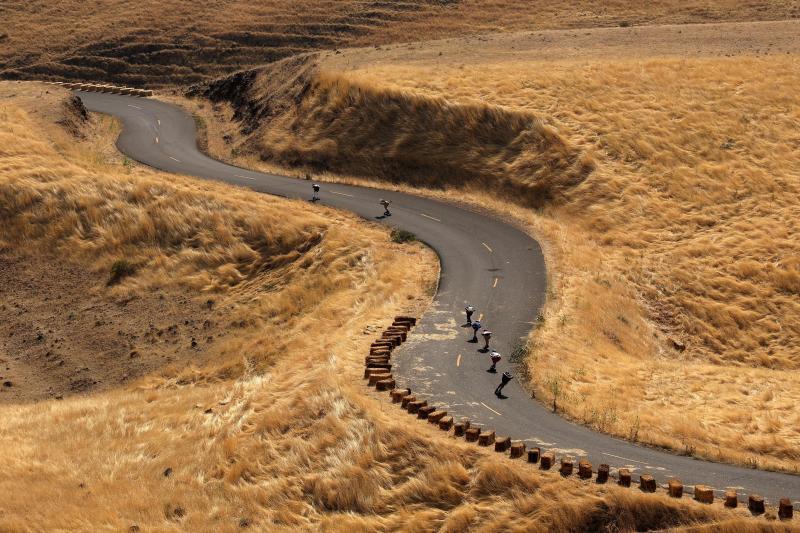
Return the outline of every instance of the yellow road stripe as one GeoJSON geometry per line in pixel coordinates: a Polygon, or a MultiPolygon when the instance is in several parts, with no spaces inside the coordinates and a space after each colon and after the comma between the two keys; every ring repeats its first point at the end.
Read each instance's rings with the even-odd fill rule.
{"type": "Polygon", "coordinates": [[[335,191],[329,191],[330,193],[339,195],[349,197],[355,197],[352,195],[335,191]]]}
{"type": "Polygon", "coordinates": [[[157,137],[155,137],[155,143],[158,144],[159,142],[159,138],[157,137]]]}
{"type": "Polygon", "coordinates": [[[441,222],[441,220],[434,217],[428,215],[424,213],[420,213],[421,216],[425,217],[438,222],[441,222]]]}
{"type": "Polygon", "coordinates": [[[499,278],[495,277],[494,282],[492,286],[494,288],[496,287],[498,282],[499,278]]]}
{"type": "Polygon", "coordinates": [[[484,315],[482,314],[484,313],[481,313],[478,318],[478,322],[482,321],[484,315]]]}
{"type": "Polygon", "coordinates": [[[462,357],[461,354],[458,354],[457,360],[456,362],[456,366],[459,367],[460,367],[461,357],[462,357]]]}
{"type": "Polygon", "coordinates": [[[487,245],[487,244],[482,242],[482,244],[490,253],[493,252],[492,248],[487,245]]]}

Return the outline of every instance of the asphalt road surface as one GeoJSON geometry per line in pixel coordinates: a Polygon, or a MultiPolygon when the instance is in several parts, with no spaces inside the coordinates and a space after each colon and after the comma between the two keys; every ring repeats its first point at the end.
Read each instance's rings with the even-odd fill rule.
{"type": "MultiPolygon", "coordinates": [[[[687,485],[706,484],[716,488],[718,497],[727,488],[735,488],[742,497],[753,492],[761,494],[773,505],[781,497],[791,497],[796,508],[800,508],[800,476],[756,470],[698,460],[612,438],[563,419],[532,398],[515,379],[504,389],[505,399],[497,398],[493,392],[504,370],[513,370],[509,358],[514,348],[527,337],[545,300],[546,274],[542,253],[537,242],[520,230],[500,220],[455,205],[411,195],[370,188],[321,183],[321,204],[351,211],[370,220],[411,231],[438,253],[442,269],[439,289],[432,307],[422,318],[408,341],[395,357],[393,372],[401,385],[410,386],[416,395],[458,417],[464,416],[483,427],[539,447],[580,458],[585,457],[595,465],[607,462],[613,469],[628,467],[636,474],[651,473],[661,483],[675,476],[687,485]],[[463,309],[469,303],[477,308],[476,315],[493,334],[492,346],[504,356],[495,375],[488,372],[489,356],[477,351],[481,344],[467,343],[471,330],[460,326],[465,320],[463,309]],[[384,210],[377,203],[382,197],[392,200],[390,217],[380,218],[384,210]]],[[[297,199],[309,199],[312,193],[309,181],[251,171],[221,163],[202,154],[197,148],[194,119],[178,107],[151,99],[77,91],[88,110],[118,116],[124,127],[116,145],[123,153],[140,162],[165,171],[221,181],[262,192],[297,199]]]]}

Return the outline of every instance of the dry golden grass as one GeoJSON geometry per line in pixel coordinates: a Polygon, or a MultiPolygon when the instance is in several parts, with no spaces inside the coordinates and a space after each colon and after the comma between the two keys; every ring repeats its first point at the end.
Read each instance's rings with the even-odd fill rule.
{"type": "Polygon", "coordinates": [[[620,0],[600,2],[593,0],[575,1],[547,0],[534,3],[518,0],[407,1],[357,0],[230,0],[214,3],[178,0],[158,1],[151,0],[31,1],[12,0],[0,4],[0,74],[4,77],[75,79],[137,85],[162,86],[184,85],[307,51],[448,37],[481,32],[624,25],[715,22],[726,20],[782,20],[800,16],[800,10],[795,3],[782,0],[760,0],[744,3],[733,0],[667,0],[635,4],[620,0]]]}
{"type": "MultiPolygon", "coordinates": [[[[123,166],[117,158],[90,155],[109,140],[103,122],[83,127],[88,139],[78,144],[54,125],[56,97],[11,97],[7,85],[1,84],[0,181],[4,247],[102,269],[123,250],[140,268],[112,291],[146,292],[156,285],[171,285],[192,295],[212,293],[257,323],[252,336],[231,345],[228,358],[244,361],[221,376],[212,365],[191,367],[177,373],[157,372],[131,386],[93,395],[0,408],[3,421],[0,529],[8,531],[130,529],[234,531],[245,527],[294,530],[493,530],[499,527],[530,531],[639,530],[741,521],[740,515],[711,506],[561,479],[450,439],[424,424],[402,420],[385,400],[365,395],[357,376],[364,351],[383,317],[415,308],[405,297],[419,294],[435,271],[419,248],[389,244],[385,229],[364,226],[334,211],[305,212],[307,204],[274,199],[230,187],[123,166]],[[312,247],[296,256],[287,248],[318,232],[312,247]],[[296,263],[296,268],[268,263],[270,258],[296,263]],[[161,227],[161,233],[133,229],[151,226],[161,227]],[[262,279],[283,268],[283,278],[262,279]],[[36,232],[19,220],[36,221],[36,232]]],[[[761,520],[753,526],[765,530],[770,526],[761,520]]]]}
{"type": "MultiPolygon", "coordinates": [[[[330,93],[342,96],[338,103],[375,110],[388,101],[428,102],[405,108],[404,122],[417,122],[417,131],[435,132],[426,151],[447,146],[434,160],[446,160],[452,144],[447,136],[459,123],[459,109],[491,109],[491,117],[535,116],[569,150],[597,167],[584,181],[559,182],[560,172],[553,173],[555,200],[536,212],[510,206],[508,180],[524,183],[530,174],[516,172],[502,146],[475,148],[467,170],[449,168],[433,187],[461,186],[470,192],[452,195],[514,217],[545,242],[552,284],[544,325],[538,328],[529,365],[536,394],[550,404],[554,382],[560,384],[559,408],[569,416],[599,430],[702,457],[794,472],[800,469],[797,368],[800,363],[798,289],[797,198],[800,167],[797,134],[799,101],[788,88],[799,83],[797,56],[714,58],[650,58],[602,60],[535,61],[537,50],[493,65],[491,45],[453,43],[466,61],[449,65],[434,54],[403,62],[409,51],[394,49],[372,65],[356,51],[344,53],[345,60],[323,59],[321,74],[307,76],[306,85],[314,89],[301,103],[247,125],[257,133],[244,137],[232,127],[214,126],[232,135],[235,152],[221,142],[209,148],[217,155],[249,164],[281,163],[306,164],[344,174],[431,185],[430,170],[383,168],[377,156],[364,170],[338,160],[351,150],[346,140],[361,136],[358,108],[332,112],[330,93]],[[481,157],[490,171],[479,179],[467,179],[481,157]],[[274,157],[288,146],[294,148],[297,158],[274,157]],[[345,74],[335,71],[346,62],[359,65],[345,74]],[[474,191],[489,186],[496,199],[474,191]],[[672,341],[687,345],[681,353],[672,341]],[[428,112],[433,104],[445,113],[428,112]]],[[[394,146],[420,146],[426,141],[405,138],[411,128],[370,133],[371,145],[358,147],[362,155],[377,146],[392,155],[394,146]]],[[[204,111],[209,122],[248,117],[224,102],[204,111]]],[[[540,197],[517,190],[510,198],[523,206],[540,197]]],[[[464,159],[461,144],[454,144],[455,161],[464,159]]],[[[636,57],[643,42],[632,44],[629,55],[636,57]]]]}

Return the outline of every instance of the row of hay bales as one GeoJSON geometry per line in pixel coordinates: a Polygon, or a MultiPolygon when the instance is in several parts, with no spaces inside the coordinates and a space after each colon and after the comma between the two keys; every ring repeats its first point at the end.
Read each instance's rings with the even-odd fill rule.
{"type": "Polygon", "coordinates": [[[79,83],[65,82],[47,82],[50,84],[60,86],[72,90],[78,90],[90,92],[97,92],[142,97],[149,97],[153,95],[153,91],[144,89],[124,87],[102,84],[79,83]]]}
{"type": "MultiPolygon", "coordinates": [[[[405,341],[411,329],[417,323],[414,317],[397,316],[394,321],[371,346],[369,355],[365,359],[365,378],[370,386],[380,391],[389,391],[392,401],[410,414],[437,426],[444,431],[453,431],[452,436],[487,447],[492,446],[496,452],[506,454],[512,459],[525,458],[528,463],[539,466],[540,470],[550,470],[558,464],[560,474],[565,477],[572,476],[575,472],[580,479],[603,484],[613,478],[618,485],[626,487],[637,486],[641,491],[651,493],[663,490],[671,497],[680,498],[684,497],[684,485],[679,479],[670,479],[666,485],[659,486],[653,476],[643,472],[636,484],[629,469],[619,468],[613,477],[609,464],[602,464],[595,470],[589,460],[581,459],[576,463],[574,458],[567,456],[557,457],[556,450],[526,449],[525,442],[512,440],[509,436],[497,436],[494,431],[472,425],[468,419],[464,418],[457,422],[444,409],[429,405],[427,401],[413,395],[410,388],[398,388],[392,373],[391,353],[405,341]]],[[[688,491],[696,501],[707,504],[715,502],[714,488],[706,485],[696,485],[688,491]]],[[[764,497],[751,493],[748,497],[748,509],[755,515],[763,514],[766,510],[764,497]]],[[[777,515],[784,520],[791,520],[793,516],[793,504],[789,498],[782,498],[778,504],[777,515]]],[[[724,506],[735,509],[739,503],[738,493],[732,489],[724,493],[724,506]]]]}

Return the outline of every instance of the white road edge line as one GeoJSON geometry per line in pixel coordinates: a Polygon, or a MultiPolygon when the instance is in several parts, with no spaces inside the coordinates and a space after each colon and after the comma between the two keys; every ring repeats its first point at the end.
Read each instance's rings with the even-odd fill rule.
{"type": "Polygon", "coordinates": [[[171,159],[175,161],[180,163],[181,161],[174,157],[170,156],[169,155],[170,159],[171,159]]]}
{"type": "Polygon", "coordinates": [[[482,244],[490,253],[493,252],[492,248],[488,247],[490,246],[483,242],[482,243],[482,244]]]}
{"type": "Polygon", "coordinates": [[[255,178],[242,175],[240,175],[236,174],[235,177],[237,177],[250,180],[255,180],[255,178]]]}
{"type": "Polygon", "coordinates": [[[339,192],[335,191],[329,191],[330,193],[339,195],[349,197],[354,197],[353,195],[339,192]]]}
{"type": "Polygon", "coordinates": [[[424,213],[420,213],[421,216],[425,217],[438,222],[441,222],[441,220],[434,217],[428,215],[424,213]]]}
{"type": "Polygon", "coordinates": [[[500,416],[502,416],[502,414],[495,410],[490,407],[484,403],[480,401],[481,405],[482,405],[491,411],[495,413],[500,416]]]}
{"type": "Polygon", "coordinates": [[[623,460],[646,465],[649,465],[650,463],[635,460],[623,457],[608,453],[602,452],[603,455],[611,456],[612,457],[623,460]]]}

